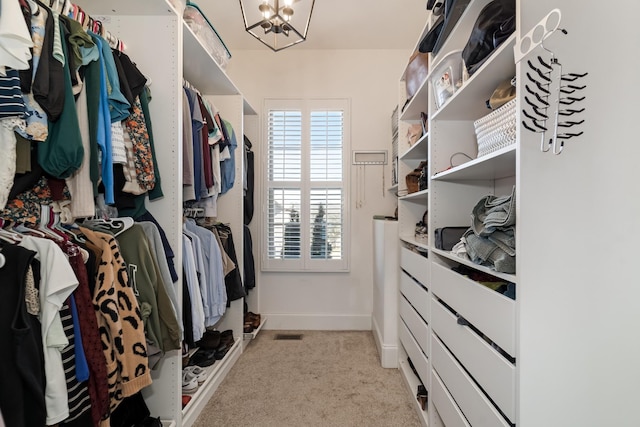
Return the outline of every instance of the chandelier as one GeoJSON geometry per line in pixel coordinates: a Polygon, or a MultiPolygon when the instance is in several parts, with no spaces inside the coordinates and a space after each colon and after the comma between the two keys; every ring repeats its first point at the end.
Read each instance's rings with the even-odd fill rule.
{"type": "Polygon", "coordinates": [[[300,43],[306,39],[315,0],[239,0],[246,31],[275,52],[300,43]]]}

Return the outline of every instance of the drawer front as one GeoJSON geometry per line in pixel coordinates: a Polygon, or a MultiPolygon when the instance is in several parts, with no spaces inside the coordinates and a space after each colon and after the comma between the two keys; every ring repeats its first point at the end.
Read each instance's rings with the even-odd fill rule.
{"type": "Polygon", "coordinates": [[[427,356],[429,353],[429,329],[427,323],[418,314],[405,298],[401,296],[400,301],[400,316],[407,326],[418,344],[427,356]]]}
{"type": "Polygon", "coordinates": [[[444,346],[438,338],[434,337],[432,347],[433,369],[437,372],[451,395],[471,425],[475,427],[494,427],[498,426],[509,427],[510,425],[502,416],[469,376],[444,346]]]}
{"type": "Polygon", "coordinates": [[[515,301],[500,294],[455,272],[444,266],[434,264],[432,270],[432,282],[431,289],[433,293],[488,337],[511,356],[515,356],[515,301]]]}
{"type": "Polygon", "coordinates": [[[428,383],[430,368],[428,360],[402,320],[400,321],[399,332],[400,340],[407,354],[411,360],[424,386],[428,388],[428,383]]]}
{"type": "Polygon", "coordinates": [[[449,393],[437,373],[434,373],[432,379],[432,391],[430,391],[430,397],[441,419],[446,427],[471,427],[449,393]]]}
{"type": "Polygon", "coordinates": [[[400,291],[422,317],[427,321],[429,321],[430,309],[429,297],[426,289],[407,274],[401,271],[400,286],[400,291]]]}
{"type": "Polygon", "coordinates": [[[468,326],[458,325],[456,316],[435,300],[432,303],[432,329],[462,365],[480,385],[502,411],[511,421],[515,421],[515,366],[504,358],[485,341],[474,332],[468,326]]]}
{"type": "Polygon", "coordinates": [[[429,278],[430,272],[430,263],[428,259],[404,247],[401,250],[401,267],[409,274],[418,280],[423,285],[428,288],[430,280],[429,278]]]}

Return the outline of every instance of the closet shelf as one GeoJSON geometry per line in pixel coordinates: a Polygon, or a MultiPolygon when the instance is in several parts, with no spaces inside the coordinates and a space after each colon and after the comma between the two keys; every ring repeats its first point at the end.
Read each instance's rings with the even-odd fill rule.
{"type": "Polygon", "coordinates": [[[414,402],[412,405],[418,412],[418,416],[420,417],[422,425],[428,425],[428,411],[423,411],[418,402],[415,398],[417,391],[418,385],[421,384],[420,380],[416,377],[408,363],[407,360],[399,360],[399,367],[402,374],[401,376],[403,379],[405,384],[408,388],[410,395],[414,397],[414,402]]]}
{"type": "Polygon", "coordinates": [[[243,336],[244,340],[250,340],[255,339],[265,324],[267,320],[267,318],[263,316],[261,316],[261,322],[259,326],[251,332],[249,333],[243,333],[243,336]]]}
{"type": "Polygon", "coordinates": [[[432,120],[476,120],[492,112],[487,108],[485,101],[489,99],[495,88],[502,82],[515,76],[514,49],[516,36],[515,32],[504,42],[498,48],[491,56],[453,95],[440,109],[434,112],[432,116],[432,120]]]}
{"type": "MultiPolygon", "coordinates": [[[[112,15],[131,15],[150,16],[157,15],[164,16],[177,13],[171,4],[166,0],[148,0],[142,1],[120,0],[114,0],[97,2],[95,1],[90,2],[90,6],[87,6],[88,0],[78,0],[73,2],[84,9],[89,12],[94,19],[98,19],[103,18],[99,15],[109,16],[112,15]]],[[[105,20],[104,22],[108,29],[110,23],[105,20]]]]}
{"type": "Polygon", "coordinates": [[[387,188],[387,191],[390,192],[397,192],[398,188],[398,184],[395,184],[387,188]]]}
{"type": "Polygon", "coordinates": [[[222,360],[216,361],[212,366],[204,368],[207,372],[207,380],[200,386],[196,392],[191,395],[192,397],[188,404],[182,410],[182,425],[192,425],[193,423],[234,364],[240,356],[241,352],[242,339],[236,338],[234,344],[222,360]]]}
{"type": "Polygon", "coordinates": [[[407,160],[426,160],[428,155],[428,147],[429,133],[427,132],[414,144],[410,147],[400,156],[400,160],[406,161],[407,160]]]}
{"type": "Polygon", "coordinates": [[[435,175],[430,178],[433,180],[454,182],[458,181],[479,180],[493,180],[508,177],[515,176],[516,168],[516,146],[515,144],[467,162],[463,164],[435,175]]]}
{"type": "Polygon", "coordinates": [[[209,54],[188,25],[182,21],[184,38],[184,54],[185,58],[189,58],[189,64],[184,64],[184,78],[197,88],[203,93],[221,95],[233,95],[240,94],[239,90],[221,67],[215,61],[213,57],[209,54]]]}
{"type": "Polygon", "coordinates": [[[441,256],[479,271],[481,271],[494,276],[500,278],[509,282],[516,283],[516,275],[498,272],[490,268],[476,264],[467,259],[462,258],[455,255],[450,252],[438,249],[432,249],[432,253],[441,256]]]}
{"type": "Polygon", "coordinates": [[[430,246],[428,244],[428,243],[417,241],[413,235],[399,235],[400,239],[404,242],[426,250],[430,250],[430,246]]]}
{"type": "Polygon", "coordinates": [[[427,201],[428,199],[429,189],[424,190],[412,193],[409,194],[401,197],[399,199],[403,201],[407,201],[419,203],[427,201]]]}

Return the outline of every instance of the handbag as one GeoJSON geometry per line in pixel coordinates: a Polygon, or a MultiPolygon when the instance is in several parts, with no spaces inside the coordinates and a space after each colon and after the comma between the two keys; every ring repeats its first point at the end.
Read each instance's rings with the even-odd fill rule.
{"type": "Polygon", "coordinates": [[[419,52],[432,52],[434,55],[437,54],[469,4],[471,0],[444,0],[444,5],[437,10],[433,10],[434,15],[439,14],[438,17],[420,43],[419,48],[419,52]],[[441,12],[444,8],[444,13],[441,12]]]}
{"type": "Polygon", "coordinates": [[[405,79],[406,95],[407,99],[411,99],[422,85],[426,78],[429,70],[428,65],[428,54],[422,53],[417,51],[412,54],[406,67],[404,81],[405,79]]]}
{"type": "Polygon", "coordinates": [[[422,137],[423,133],[423,129],[422,124],[414,124],[410,125],[407,131],[407,139],[410,146],[414,144],[422,137]]]}
{"type": "Polygon", "coordinates": [[[494,110],[502,106],[516,97],[515,77],[503,81],[496,87],[487,103],[488,108],[494,110]]]}
{"type": "Polygon", "coordinates": [[[447,251],[451,251],[454,246],[460,241],[460,239],[469,228],[470,227],[442,227],[434,230],[434,243],[436,248],[447,251]]]}
{"type": "Polygon", "coordinates": [[[462,52],[462,58],[470,76],[489,58],[491,54],[515,29],[515,16],[516,4],[515,0],[493,0],[484,7],[479,14],[473,27],[468,41],[462,52]]]}
{"type": "Polygon", "coordinates": [[[420,191],[426,189],[427,183],[426,176],[428,169],[428,164],[426,161],[422,161],[418,167],[406,175],[405,179],[407,187],[408,194],[420,191]],[[421,180],[424,187],[423,189],[421,185],[421,180]]]}

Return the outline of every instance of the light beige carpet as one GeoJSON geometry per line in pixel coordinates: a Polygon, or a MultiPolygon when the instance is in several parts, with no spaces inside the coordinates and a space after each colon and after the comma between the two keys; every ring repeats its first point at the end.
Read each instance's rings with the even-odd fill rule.
{"type": "Polygon", "coordinates": [[[411,427],[420,425],[412,400],[397,369],[386,369],[381,367],[371,331],[261,331],[257,338],[252,341],[216,392],[195,423],[195,427],[225,426],[268,427],[333,426],[385,426],[411,427]],[[303,334],[302,341],[275,340],[273,336],[285,333],[303,334]]]}

